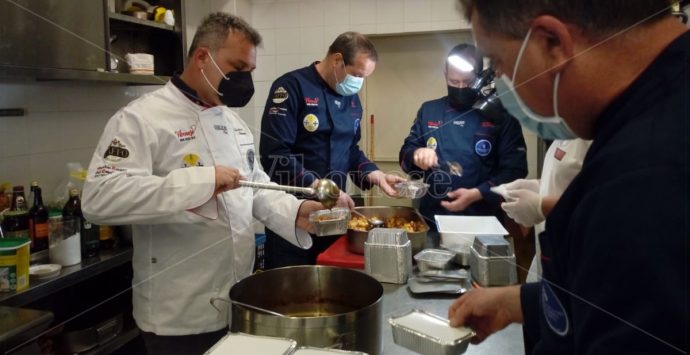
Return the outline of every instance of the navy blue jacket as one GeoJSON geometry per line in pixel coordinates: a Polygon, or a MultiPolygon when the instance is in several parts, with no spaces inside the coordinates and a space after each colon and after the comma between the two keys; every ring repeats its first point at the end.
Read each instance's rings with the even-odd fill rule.
{"type": "Polygon", "coordinates": [[[378,169],[376,165],[368,160],[358,145],[361,135],[360,124],[363,112],[358,95],[342,96],[333,91],[318,74],[315,64],[284,74],[273,83],[265,107],[261,122],[260,159],[264,169],[273,181],[279,184],[298,186],[310,186],[316,179],[330,178],[344,191],[347,175],[361,188],[369,188],[370,184],[364,179],[368,173],[378,169]]]}
{"type": "Polygon", "coordinates": [[[403,171],[415,178],[423,178],[431,185],[429,193],[421,199],[420,211],[434,229],[434,214],[498,215],[501,200],[499,196],[489,191],[490,187],[509,182],[527,176],[527,165],[525,144],[520,125],[514,118],[506,114],[504,118],[495,121],[485,118],[475,110],[459,111],[449,105],[447,96],[423,103],[399,154],[399,161],[403,171]],[[422,147],[434,148],[440,161],[458,161],[464,169],[462,177],[452,176],[443,171],[434,170],[422,171],[413,162],[414,151],[422,147]],[[460,187],[469,188],[478,188],[484,199],[469,206],[465,211],[454,213],[443,208],[439,203],[446,197],[447,193],[460,187]]]}
{"type": "Polygon", "coordinates": [[[597,121],[593,143],[584,161],[581,172],[571,183],[547,218],[545,232],[539,236],[542,252],[543,276],[549,283],[524,284],[521,290],[524,330],[536,354],[676,354],[688,351],[688,271],[690,226],[690,31],[672,43],[631,85],[602,112],[597,121]]]}

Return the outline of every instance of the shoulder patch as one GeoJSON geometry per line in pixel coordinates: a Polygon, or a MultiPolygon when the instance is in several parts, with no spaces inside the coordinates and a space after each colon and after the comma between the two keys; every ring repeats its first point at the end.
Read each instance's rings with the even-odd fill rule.
{"type": "Polygon", "coordinates": [[[289,96],[287,90],[281,86],[276,89],[273,93],[272,99],[273,103],[278,104],[282,103],[287,100],[289,96]]]}
{"type": "Polygon", "coordinates": [[[114,138],[106,150],[103,156],[104,159],[111,162],[117,162],[121,160],[125,159],[129,157],[130,153],[126,146],[118,139],[114,138]]]}

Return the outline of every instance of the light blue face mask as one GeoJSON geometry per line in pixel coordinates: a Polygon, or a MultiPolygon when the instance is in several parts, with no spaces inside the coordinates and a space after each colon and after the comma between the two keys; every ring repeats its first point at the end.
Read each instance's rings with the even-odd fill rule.
{"type": "MultiPolygon", "coordinates": [[[[342,82],[338,82],[337,76],[334,71],[334,75],[336,79],[336,83],[335,90],[338,94],[345,96],[349,96],[357,94],[360,90],[363,84],[364,78],[352,76],[345,71],[346,75],[342,82]]],[[[345,69],[345,65],[343,62],[343,69],[345,69]]]]}
{"type": "Polygon", "coordinates": [[[532,131],[540,137],[550,140],[559,139],[565,140],[577,138],[577,137],[558,113],[558,102],[557,95],[560,77],[560,73],[556,75],[553,92],[553,104],[554,116],[543,116],[534,112],[522,101],[514,87],[514,81],[517,70],[531,33],[531,28],[527,34],[524,40],[517,57],[513,72],[513,76],[511,80],[504,74],[501,75],[500,80],[495,81],[496,90],[501,102],[506,110],[519,121],[522,126],[532,131]]]}

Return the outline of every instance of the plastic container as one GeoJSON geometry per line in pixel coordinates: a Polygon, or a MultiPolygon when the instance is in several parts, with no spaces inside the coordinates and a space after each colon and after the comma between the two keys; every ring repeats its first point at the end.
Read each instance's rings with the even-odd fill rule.
{"type": "Polygon", "coordinates": [[[469,344],[470,340],[475,334],[471,329],[464,327],[451,327],[446,319],[424,311],[418,310],[413,310],[408,313],[397,317],[390,318],[389,321],[392,327],[394,343],[421,354],[430,355],[452,355],[461,354],[465,352],[469,344]]]}
{"type": "Polygon", "coordinates": [[[425,249],[415,255],[414,258],[420,271],[424,271],[436,269],[445,269],[449,267],[449,263],[455,256],[455,254],[446,250],[436,249],[425,249]]]}
{"type": "Polygon", "coordinates": [[[311,347],[300,347],[291,355],[369,355],[363,352],[342,350],[332,349],[327,349],[311,347]]]}
{"type": "Polygon", "coordinates": [[[440,242],[446,249],[451,249],[457,254],[462,254],[459,256],[461,265],[467,265],[470,249],[476,236],[504,236],[509,234],[507,230],[503,227],[496,217],[492,216],[467,216],[445,215],[435,215],[435,220],[440,236],[440,242]]]}
{"type": "Polygon", "coordinates": [[[29,238],[4,238],[0,240],[0,292],[10,292],[21,291],[29,287],[29,276],[30,246],[31,242],[29,238]]]}
{"type": "Polygon", "coordinates": [[[342,235],[347,232],[347,224],[350,218],[350,211],[346,208],[334,208],[329,210],[321,210],[310,213],[309,220],[315,227],[317,236],[323,236],[342,235]]]}

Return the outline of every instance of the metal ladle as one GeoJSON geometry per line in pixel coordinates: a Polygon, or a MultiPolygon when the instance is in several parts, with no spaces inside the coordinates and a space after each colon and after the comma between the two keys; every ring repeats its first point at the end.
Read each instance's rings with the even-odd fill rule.
{"type": "Polygon", "coordinates": [[[215,301],[222,301],[228,303],[234,304],[263,313],[276,316],[283,317],[288,317],[281,313],[270,310],[260,307],[242,302],[230,299],[226,299],[217,297],[210,298],[210,303],[218,312],[222,311],[215,305],[215,301]]]}
{"type": "Polygon", "coordinates": [[[382,220],[375,217],[368,217],[363,214],[360,212],[352,208],[351,212],[365,219],[371,227],[372,229],[374,228],[378,228],[383,226],[385,222],[382,220]]]}
{"type": "Polygon", "coordinates": [[[240,186],[253,188],[275,190],[293,193],[300,193],[312,197],[314,197],[326,207],[329,209],[335,206],[338,200],[340,194],[340,190],[336,184],[330,179],[320,179],[315,188],[307,187],[299,187],[283,185],[279,185],[272,183],[262,183],[243,180],[239,181],[240,186]]]}

